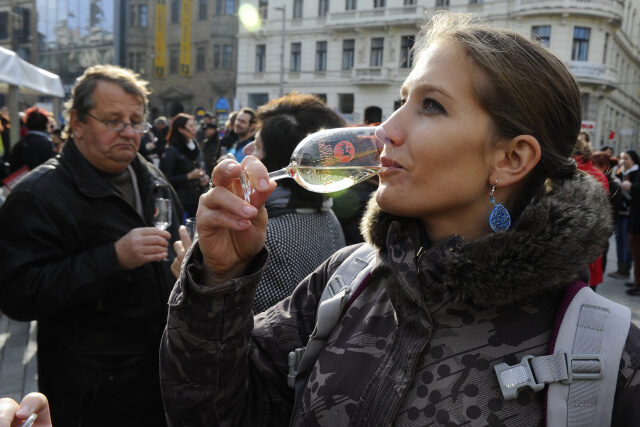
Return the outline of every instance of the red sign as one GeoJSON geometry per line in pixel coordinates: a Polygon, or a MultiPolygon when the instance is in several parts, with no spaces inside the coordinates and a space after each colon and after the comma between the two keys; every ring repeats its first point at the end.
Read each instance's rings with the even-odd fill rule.
{"type": "Polygon", "coordinates": [[[23,167],[17,170],[1,181],[11,191],[24,175],[25,175],[29,172],[29,168],[27,166],[23,166],[23,167]]]}

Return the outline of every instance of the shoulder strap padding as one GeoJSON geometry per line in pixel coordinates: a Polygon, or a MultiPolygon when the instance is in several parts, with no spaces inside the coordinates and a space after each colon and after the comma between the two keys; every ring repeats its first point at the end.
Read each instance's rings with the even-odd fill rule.
{"type": "Polygon", "coordinates": [[[563,317],[556,341],[554,353],[564,353],[576,355],[599,354],[604,362],[604,371],[601,378],[597,380],[581,379],[572,381],[569,385],[558,382],[549,384],[547,399],[547,427],[564,426],[610,426],[611,417],[621,355],[629,330],[631,315],[629,308],[603,297],[592,291],[589,287],[585,287],[576,294],[563,317]]]}
{"type": "Polygon", "coordinates": [[[348,302],[350,297],[367,275],[372,267],[376,257],[376,250],[366,242],[348,256],[337,268],[331,276],[325,287],[320,299],[316,315],[316,322],[315,327],[309,338],[306,347],[297,349],[289,354],[289,372],[288,379],[289,385],[293,387],[295,377],[310,370],[313,366],[319,354],[325,346],[329,336],[339,321],[343,311],[348,302]]]}

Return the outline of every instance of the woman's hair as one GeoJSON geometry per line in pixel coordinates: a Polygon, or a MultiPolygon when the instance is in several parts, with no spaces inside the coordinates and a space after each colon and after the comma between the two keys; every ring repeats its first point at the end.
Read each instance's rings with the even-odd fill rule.
{"type": "Polygon", "coordinates": [[[587,162],[593,159],[593,151],[591,146],[589,142],[582,137],[584,136],[579,135],[576,142],[572,155],[576,156],[581,158],[583,162],[587,162]]]}
{"type": "Polygon", "coordinates": [[[42,131],[46,131],[49,123],[49,119],[48,112],[45,110],[34,106],[30,108],[25,111],[26,117],[25,124],[27,129],[31,130],[42,131]]]}
{"type": "MultiPolygon", "coordinates": [[[[257,114],[264,155],[262,161],[270,172],[288,166],[292,153],[299,142],[309,134],[324,129],[343,127],[345,123],[341,116],[331,109],[319,98],[313,95],[304,94],[292,93],[271,101],[259,108],[257,114]]],[[[285,180],[281,184],[289,187],[294,191],[302,188],[285,180]]]]}
{"type": "Polygon", "coordinates": [[[186,137],[179,132],[179,128],[185,128],[187,121],[194,119],[194,116],[184,113],[179,113],[172,119],[169,131],[168,131],[166,139],[168,145],[173,145],[186,144],[187,142],[186,137]]]}
{"type": "Polygon", "coordinates": [[[598,151],[593,153],[592,157],[592,161],[595,167],[602,171],[607,176],[611,171],[611,162],[610,158],[608,154],[602,151],[598,151]]]}
{"type": "Polygon", "coordinates": [[[560,59],[539,43],[528,39],[516,32],[491,28],[470,15],[437,12],[421,32],[423,36],[415,48],[419,54],[436,41],[452,41],[462,48],[470,62],[478,72],[473,81],[475,98],[492,119],[494,137],[510,139],[520,135],[533,135],[541,147],[541,159],[522,185],[518,200],[512,200],[510,204],[516,216],[530,199],[541,192],[547,179],[564,179],[573,176],[576,166],[571,156],[581,125],[581,105],[579,87],[575,79],[560,59]]]}

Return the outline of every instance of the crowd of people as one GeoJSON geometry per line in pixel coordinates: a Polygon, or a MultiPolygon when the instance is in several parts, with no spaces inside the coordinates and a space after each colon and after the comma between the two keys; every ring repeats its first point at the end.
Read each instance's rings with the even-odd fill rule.
{"type": "MultiPolygon", "coordinates": [[[[376,130],[382,168],[376,183],[367,183],[342,222],[332,209],[332,197],[303,189],[292,180],[270,181],[267,172],[286,166],[297,143],[308,134],[324,128],[345,127],[344,120],[314,95],[291,93],[256,109],[244,108],[231,114],[220,136],[213,114],[204,114],[199,127],[194,116],[184,113],[146,123],[149,88],[132,70],[110,65],[91,66],[77,81],[66,107],[66,127],[58,133],[44,110],[26,110],[29,130],[8,156],[30,171],[12,188],[0,210],[0,310],[14,320],[38,320],[38,393],[27,395],[21,404],[0,398],[0,427],[38,415],[37,426],[386,425],[540,425],[559,415],[574,420],[569,403],[546,397],[532,378],[509,399],[495,367],[541,360],[554,352],[560,319],[576,294],[610,308],[611,319],[630,317],[628,311],[591,292],[603,279],[607,244],[615,225],[619,277],[627,277],[640,256],[640,182],[638,153],[629,149],[618,158],[592,150],[587,135],[581,133],[580,89],[566,66],[546,48],[511,31],[492,29],[470,16],[445,12],[432,16],[416,45],[414,67],[400,89],[402,103],[376,130]],[[249,178],[253,191],[247,200],[239,183],[241,175],[249,178]],[[197,237],[182,225],[196,217],[197,237]],[[169,220],[155,220],[166,207],[169,220]]],[[[600,337],[608,370],[596,403],[574,404],[582,420],[608,419],[612,425],[631,426],[640,415],[640,330],[627,320],[620,329],[600,337]]],[[[571,377],[561,380],[561,369],[545,390],[571,390],[571,377]]],[[[573,370],[571,349],[560,348],[565,373],[573,370]]],[[[640,295],[640,269],[636,270],[628,292],[640,295]]],[[[583,388],[584,377],[572,379],[583,388]]]]}

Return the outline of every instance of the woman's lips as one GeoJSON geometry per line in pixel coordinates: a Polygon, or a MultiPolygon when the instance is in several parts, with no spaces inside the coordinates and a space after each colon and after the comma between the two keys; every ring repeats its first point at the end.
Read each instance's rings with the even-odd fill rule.
{"type": "Polygon", "coordinates": [[[396,162],[390,159],[385,157],[381,157],[381,166],[385,168],[402,168],[402,166],[396,162]]]}

